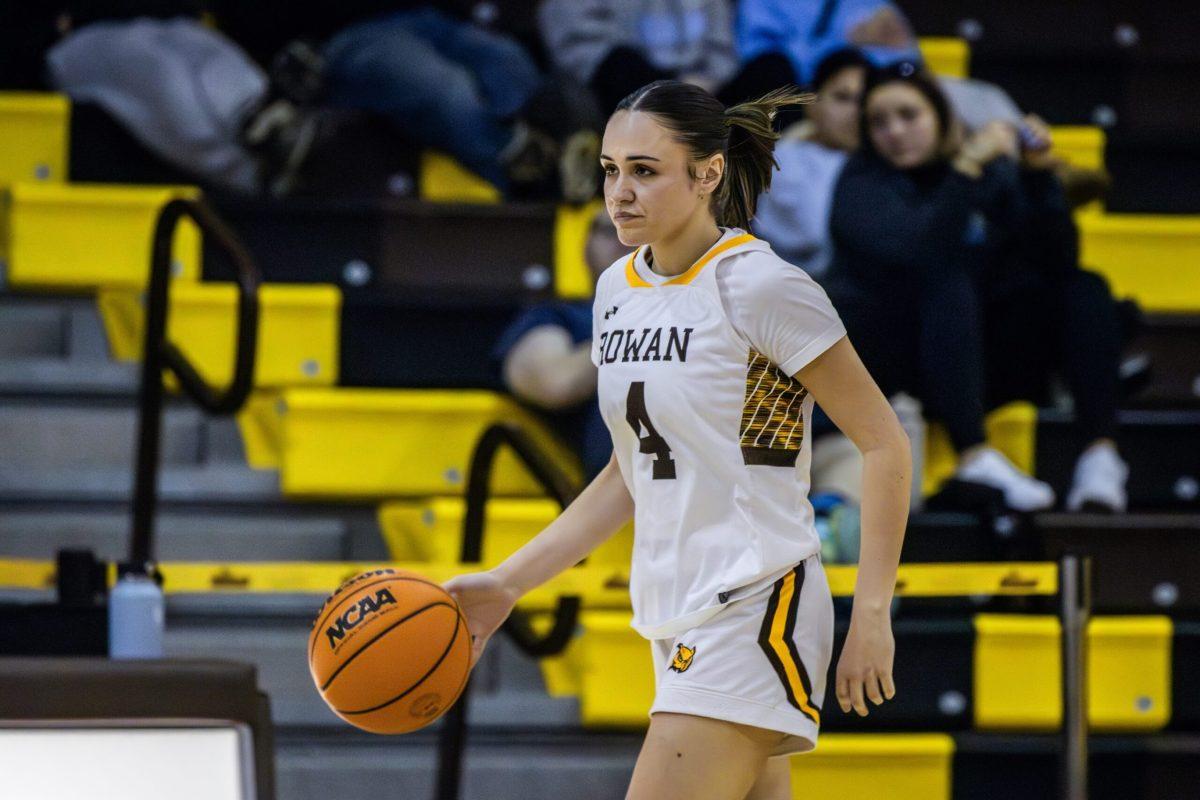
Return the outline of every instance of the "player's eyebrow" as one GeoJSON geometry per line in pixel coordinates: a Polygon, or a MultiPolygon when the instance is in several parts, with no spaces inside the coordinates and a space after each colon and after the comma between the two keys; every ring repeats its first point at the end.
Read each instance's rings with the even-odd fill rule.
{"type": "MultiPolygon", "coordinates": [[[[626,161],[636,161],[641,160],[658,162],[661,159],[647,155],[631,155],[626,158],[626,161]]],[[[615,161],[612,157],[601,153],[600,158],[602,160],[615,161]]]]}

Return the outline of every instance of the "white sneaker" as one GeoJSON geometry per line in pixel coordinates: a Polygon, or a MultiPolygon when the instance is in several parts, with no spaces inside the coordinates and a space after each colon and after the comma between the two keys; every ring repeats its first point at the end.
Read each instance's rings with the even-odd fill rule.
{"type": "Polygon", "coordinates": [[[1127,502],[1126,482],[1129,474],[1128,465],[1120,458],[1113,444],[1103,443],[1092,446],[1081,455],[1075,467],[1073,484],[1068,496],[1067,507],[1068,511],[1081,511],[1086,506],[1095,506],[1111,512],[1122,512],[1126,510],[1127,502]]]}
{"type": "Polygon", "coordinates": [[[1023,473],[1000,452],[988,446],[980,449],[968,459],[961,463],[955,476],[962,480],[986,485],[1002,491],[1007,506],[1016,511],[1028,512],[1048,509],[1054,505],[1055,493],[1049,485],[1023,473]]]}

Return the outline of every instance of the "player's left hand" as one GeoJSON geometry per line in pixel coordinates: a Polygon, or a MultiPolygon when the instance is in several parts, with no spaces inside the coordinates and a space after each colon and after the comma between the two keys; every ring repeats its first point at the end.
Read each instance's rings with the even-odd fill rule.
{"type": "Polygon", "coordinates": [[[848,713],[853,709],[860,716],[868,716],[867,698],[877,706],[893,698],[895,691],[892,674],[895,647],[889,612],[885,610],[878,614],[854,612],[836,671],[836,697],[843,712],[848,713]]]}

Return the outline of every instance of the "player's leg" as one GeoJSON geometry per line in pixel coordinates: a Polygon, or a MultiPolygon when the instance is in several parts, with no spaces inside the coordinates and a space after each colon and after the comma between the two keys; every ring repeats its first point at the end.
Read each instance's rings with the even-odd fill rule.
{"type": "Polygon", "coordinates": [[[708,800],[743,800],[754,785],[765,765],[768,755],[783,737],[778,732],[710,718],[677,713],[660,712],[654,714],[634,769],[626,800],[695,800],[702,797],[708,800]]]}
{"type": "Polygon", "coordinates": [[[769,758],[747,796],[744,800],[791,800],[792,794],[790,758],[769,758]]]}

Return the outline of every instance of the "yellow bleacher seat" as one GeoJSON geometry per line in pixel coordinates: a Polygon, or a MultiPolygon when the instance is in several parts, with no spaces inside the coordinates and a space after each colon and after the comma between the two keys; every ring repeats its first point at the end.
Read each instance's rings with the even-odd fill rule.
{"type": "Polygon", "coordinates": [[[15,92],[0,92],[0,186],[23,181],[44,181],[61,182],[66,180],[69,146],[70,102],[64,95],[49,93],[15,92]]]}
{"type": "MultiPolygon", "coordinates": [[[[457,563],[460,555],[465,502],[458,497],[442,497],[419,501],[396,501],[383,504],[379,509],[379,523],[393,560],[457,563]]],[[[486,515],[483,560],[480,569],[493,567],[536,535],[561,512],[554,500],[501,498],[489,500],[486,515]]],[[[628,525],[595,550],[588,558],[590,564],[614,564],[628,567],[631,559],[633,538],[632,525],[628,525]]]]}
{"type": "Polygon", "coordinates": [[[1200,312],[1200,216],[1163,216],[1132,214],[1109,214],[1090,211],[1076,215],[1081,237],[1081,263],[1107,277],[1116,296],[1136,298],[1145,310],[1159,312],[1200,312]]]}
{"type": "Polygon", "coordinates": [[[1105,167],[1105,157],[1106,135],[1102,128],[1091,126],[1053,126],[1051,130],[1052,148],[1053,153],[1076,168],[1097,170],[1105,167]]]}
{"type": "MultiPolygon", "coordinates": [[[[987,730],[1048,730],[1058,728],[1062,720],[1060,624],[1053,616],[979,614],[975,617],[974,708],[976,728],[987,730]]],[[[1095,617],[1089,622],[1087,680],[1089,722],[1094,729],[1102,731],[1145,731],[1162,729],[1171,717],[1171,657],[1172,623],[1168,617],[1095,617]]]]}
{"type": "Polygon", "coordinates": [[[493,204],[501,202],[502,196],[496,186],[465,167],[453,157],[439,151],[427,150],[422,152],[419,174],[419,198],[429,202],[454,203],[493,204]]]}
{"type": "MultiPolygon", "coordinates": [[[[330,285],[263,285],[260,290],[260,317],[256,353],[255,386],[278,387],[293,385],[331,385],[337,382],[338,366],[340,290],[330,285]]],[[[233,284],[175,282],[170,291],[169,340],[179,346],[209,384],[223,387],[232,381],[235,347],[237,292],[233,284]]],[[[119,361],[140,361],[144,334],[144,293],[134,288],[102,289],[97,297],[113,355],[119,361]]]]}
{"type": "MultiPolygon", "coordinates": [[[[251,467],[279,469],[282,490],[287,495],[349,497],[413,497],[462,494],[471,454],[483,430],[497,422],[513,422],[525,427],[541,447],[576,480],[581,480],[577,459],[531,414],[497,392],[481,391],[292,388],[255,397],[239,417],[251,467]]],[[[492,484],[495,494],[513,496],[544,496],[544,492],[507,449],[497,459],[492,484]]]]}
{"type": "Polygon", "coordinates": [[[951,77],[965,78],[969,76],[970,47],[965,40],[953,37],[920,37],[918,42],[921,53],[928,69],[936,74],[951,77]]]}
{"type": "Polygon", "coordinates": [[[603,207],[602,200],[580,205],[562,205],[557,208],[554,237],[555,284],[557,295],[565,299],[591,299],[594,293],[594,280],[585,258],[585,248],[592,221],[599,209],[603,207]]]}
{"type": "Polygon", "coordinates": [[[889,800],[950,800],[952,791],[952,762],[955,749],[953,737],[943,734],[920,733],[916,734],[821,734],[815,751],[790,759],[794,798],[835,797],[839,800],[876,800],[885,797],[889,800]]]}
{"type": "MultiPolygon", "coordinates": [[[[173,198],[199,198],[199,190],[189,187],[150,187],[19,183],[12,186],[11,201],[8,277],[13,287],[67,290],[90,290],[102,286],[144,287],[149,271],[154,227],[161,207],[173,198]]],[[[175,277],[194,281],[199,274],[201,241],[199,230],[186,218],[176,227],[173,252],[175,277]]]]}
{"type": "MultiPolygon", "coordinates": [[[[1007,456],[1017,467],[1031,475],[1034,469],[1037,410],[1034,405],[1026,402],[1013,402],[999,408],[988,414],[985,420],[985,432],[988,443],[1007,456]]],[[[957,457],[945,428],[939,423],[930,423],[926,429],[926,441],[922,481],[923,492],[926,496],[936,493],[944,481],[952,476],[957,466],[957,457]]]]}

